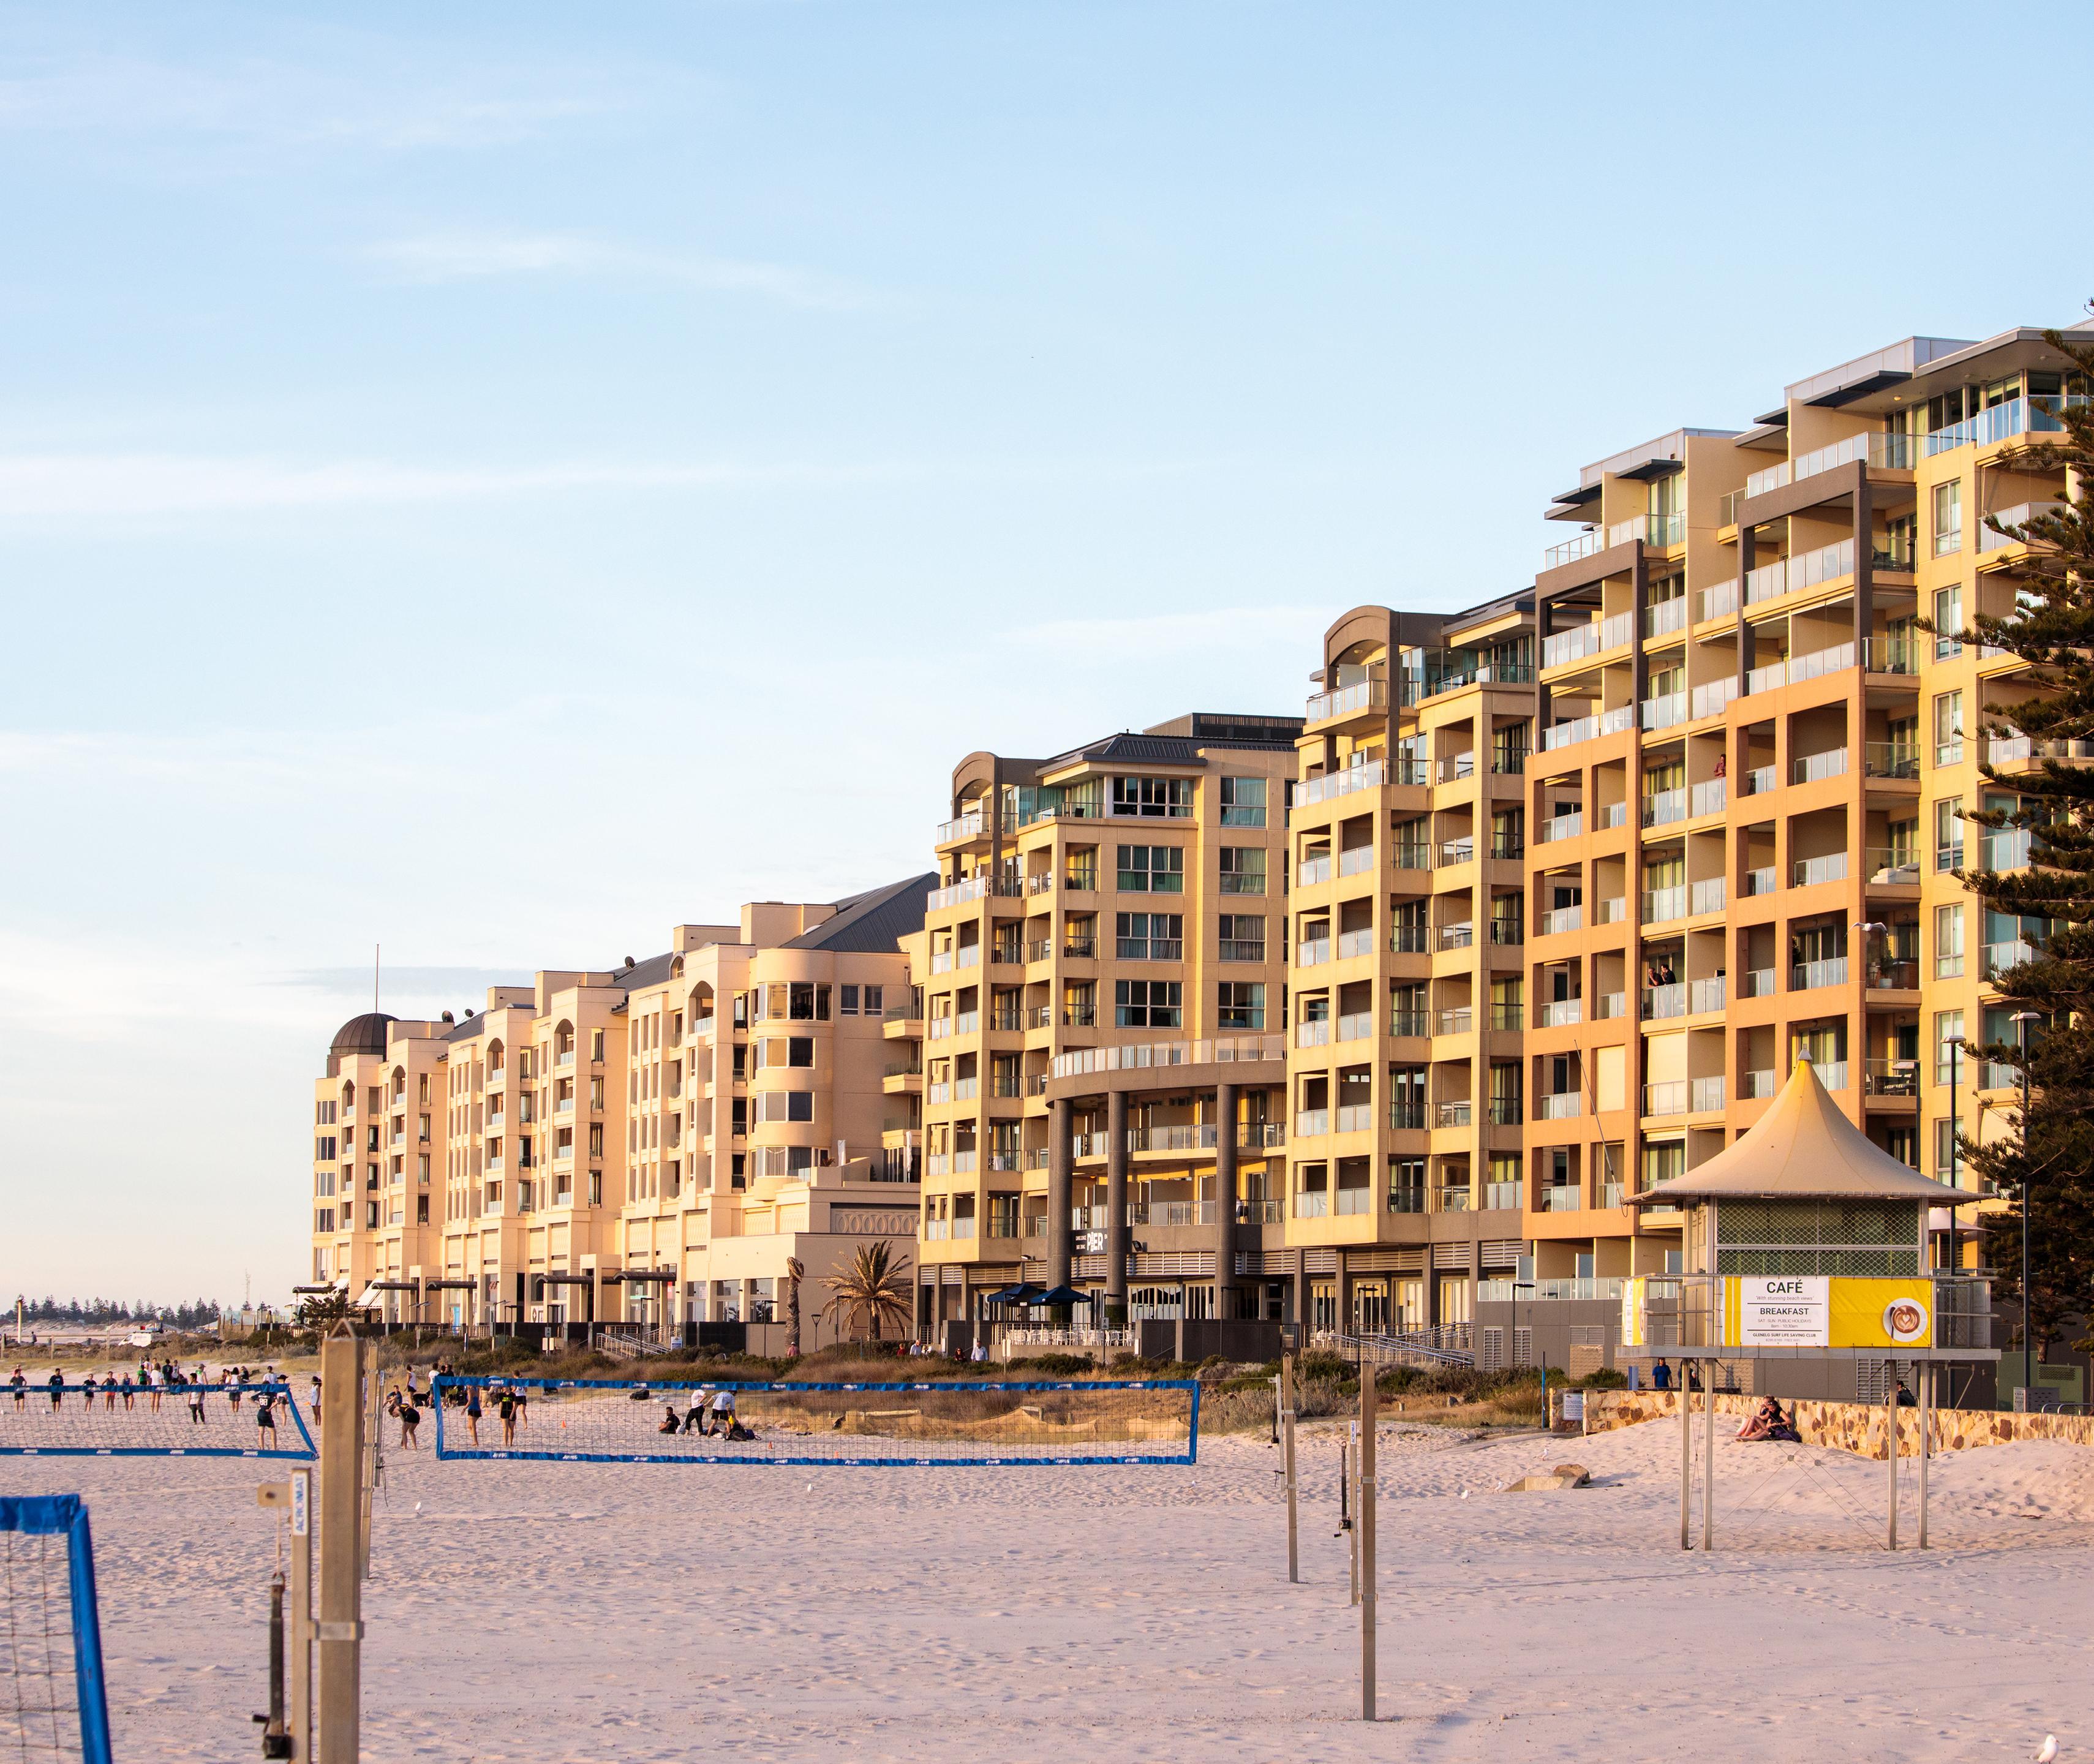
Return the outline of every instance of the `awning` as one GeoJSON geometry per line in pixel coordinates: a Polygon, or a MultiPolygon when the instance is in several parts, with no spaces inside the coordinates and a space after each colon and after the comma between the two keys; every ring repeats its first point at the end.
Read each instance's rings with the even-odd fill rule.
{"type": "Polygon", "coordinates": [[[476,1290],[480,1284],[474,1279],[435,1279],[425,1280],[423,1284],[423,1289],[427,1292],[446,1289],[476,1290]]]}
{"type": "Polygon", "coordinates": [[[599,1275],[605,1284],[663,1281],[672,1282],[678,1277],[673,1269],[628,1269],[606,1271],[599,1275]]]}
{"type": "Polygon", "coordinates": [[[575,1274],[562,1272],[533,1274],[531,1277],[546,1284],[573,1285],[588,1286],[593,1284],[595,1276],[589,1274],[575,1274]]]}
{"type": "Polygon", "coordinates": [[[1692,1201],[1758,1198],[1910,1201],[1944,1209],[1978,1204],[1983,1196],[1927,1179],[1874,1143],[1833,1104],[1808,1060],[1801,1060],[1762,1119],[1727,1149],[1685,1175],[1627,1197],[1630,1206],[1670,1206],[1692,1201]]]}

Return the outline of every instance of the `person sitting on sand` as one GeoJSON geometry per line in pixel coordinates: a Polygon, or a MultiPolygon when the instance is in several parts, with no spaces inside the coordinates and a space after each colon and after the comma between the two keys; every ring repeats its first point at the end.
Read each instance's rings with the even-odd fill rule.
{"type": "Polygon", "coordinates": [[[1782,1411],[1779,1404],[1770,1397],[1763,1400],[1759,1406],[1738,1429],[1736,1437],[1741,1441],[1762,1440],[1770,1437],[1772,1429],[1781,1423],[1782,1411]]]}
{"type": "Polygon", "coordinates": [[[1779,1402],[1770,1399],[1773,1410],[1773,1423],[1766,1436],[1770,1440],[1792,1443],[1801,1443],[1800,1434],[1794,1423],[1792,1413],[1784,1414],[1779,1402]]]}
{"type": "Polygon", "coordinates": [[[680,1417],[673,1404],[665,1404],[665,1414],[657,1430],[658,1433],[665,1435],[676,1435],[683,1427],[683,1418],[680,1417]]]}

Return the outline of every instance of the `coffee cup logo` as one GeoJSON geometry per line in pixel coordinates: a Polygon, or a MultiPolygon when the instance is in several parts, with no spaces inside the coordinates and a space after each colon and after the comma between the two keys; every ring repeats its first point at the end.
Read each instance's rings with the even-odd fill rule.
{"type": "Polygon", "coordinates": [[[1927,1332],[1928,1319],[1926,1310],[1916,1299],[1902,1298],[1892,1301],[1885,1309],[1883,1317],[1883,1328],[1893,1341],[1901,1344],[1908,1344],[1918,1340],[1927,1332]]]}

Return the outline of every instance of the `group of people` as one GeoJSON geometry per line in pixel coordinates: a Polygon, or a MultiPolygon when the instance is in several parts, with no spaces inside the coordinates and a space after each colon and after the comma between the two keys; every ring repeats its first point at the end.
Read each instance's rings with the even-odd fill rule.
{"type": "Polygon", "coordinates": [[[1736,1437],[1741,1441],[1770,1440],[1802,1443],[1791,1414],[1785,1414],[1779,1401],[1768,1396],[1739,1429],[1736,1437]]]}
{"type": "MultiPolygon", "coordinates": [[[[54,1366],[43,1384],[53,1418],[61,1414],[68,1388],[78,1390],[85,1412],[93,1414],[98,1394],[102,1398],[103,1413],[135,1412],[142,1397],[150,1414],[160,1413],[163,1397],[171,1392],[179,1393],[186,1402],[192,1426],[206,1424],[206,1399],[215,1390],[226,1395],[232,1414],[237,1418],[251,1384],[260,1384],[254,1414],[263,1449],[275,1448],[280,1393],[274,1388],[275,1368],[223,1366],[214,1379],[207,1366],[200,1361],[190,1373],[168,1359],[161,1362],[141,1362],[136,1371],[106,1371],[98,1379],[91,1368],[82,1375],[76,1385],[68,1387],[63,1368],[54,1366]]],[[[20,1413],[25,1406],[31,1384],[23,1365],[15,1365],[8,1380],[14,1410],[20,1413]]]]}
{"type": "Polygon", "coordinates": [[[753,1440],[754,1434],[741,1423],[736,1413],[735,1391],[731,1388],[722,1387],[709,1391],[702,1387],[680,1419],[673,1401],[665,1403],[665,1415],[656,1431],[665,1435],[695,1432],[704,1437],[718,1437],[732,1441],[753,1440]]]}

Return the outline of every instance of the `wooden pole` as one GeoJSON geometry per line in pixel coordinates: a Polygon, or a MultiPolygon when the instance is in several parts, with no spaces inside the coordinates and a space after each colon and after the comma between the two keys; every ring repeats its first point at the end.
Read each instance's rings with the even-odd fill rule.
{"type": "Polygon", "coordinates": [[[1918,1382],[1918,1412],[1920,1446],[1918,1471],[1918,1547],[1923,1550],[1929,1548],[1929,1467],[1931,1455],[1931,1386],[1934,1368],[1931,1364],[1922,1362],[1916,1370],[1918,1382]]]}
{"type": "Polygon", "coordinates": [[[1375,1718],[1376,1664],[1375,1540],[1375,1440],[1377,1395],[1375,1368],[1371,1364],[1362,1370],[1358,1525],[1361,1590],[1362,1719],[1371,1723],[1375,1718]]]}
{"type": "Polygon", "coordinates": [[[1283,1464],[1286,1488],[1288,1563],[1289,1584],[1299,1584],[1297,1485],[1297,1482],[1295,1427],[1294,1357],[1290,1353],[1283,1356],[1281,1375],[1281,1415],[1283,1440],[1283,1464]]]}
{"type": "Polygon", "coordinates": [[[1886,1362],[1886,1381],[1887,1460],[1888,1469],[1888,1501],[1887,1549],[1894,1553],[1897,1549],[1899,1443],[1897,1427],[1897,1382],[1895,1360],[1886,1362]]]}
{"type": "Polygon", "coordinates": [[[289,1634],[291,1669],[291,1727],[294,1758],[303,1761],[312,1758],[312,1542],[311,1471],[301,1467],[291,1473],[291,1613],[289,1634]]]}
{"type": "Polygon", "coordinates": [[[1683,1361],[1678,1391],[1680,1419],[1679,1546],[1683,1551],[1691,1551],[1692,1431],[1692,1391],[1687,1379],[1687,1362],[1683,1361]]]}
{"type": "Polygon", "coordinates": [[[358,1764],[360,1744],[360,1579],[358,1566],[364,1407],[360,1386],[364,1346],[345,1327],[322,1344],[321,1523],[317,1641],[318,1708],[315,1755],[318,1764],[358,1764]]]}
{"type": "Polygon", "coordinates": [[[1357,1423],[1349,1429],[1353,1436],[1341,1445],[1341,1523],[1346,1531],[1349,1553],[1349,1605],[1358,1606],[1360,1600],[1360,1587],[1357,1484],[1357,1423]]]}
{"type": "Polygon", "coordinates": [[[1715,1361],[1702,1361],[1705,1406],[1702,1533],[1701,1547],[1705,1553],[1713,1550],[1713,1517],[1715,1475],[1716,1419],[1715,1361]]]}

